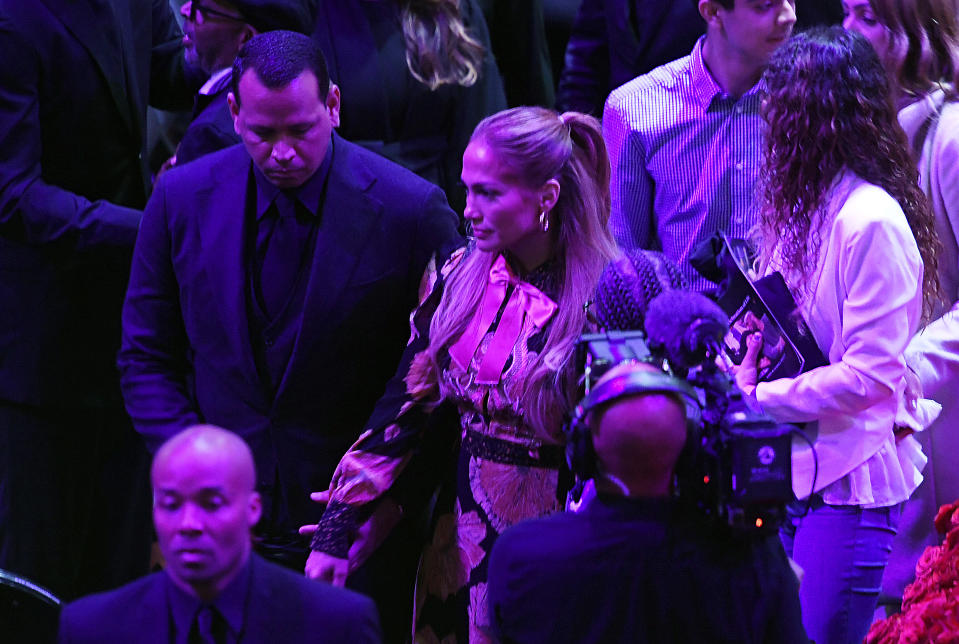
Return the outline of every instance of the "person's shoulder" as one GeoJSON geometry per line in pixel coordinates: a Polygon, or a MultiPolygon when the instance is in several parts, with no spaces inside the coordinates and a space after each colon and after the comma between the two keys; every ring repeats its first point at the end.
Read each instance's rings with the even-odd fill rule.
{"type": "Polygon", "coordinates": [[[522,521],[507,529],[496,541],[493,552],[498,554],[500,559],[511,559],[529,562],[547,560],[557,557],[561,559],[568,557],[571,553],[570,548],[574,549],[580,541],[579,534],[590,529],[590,522],[587,516],[569,512],[559,512],[549,516],[522,521]]]}
{"type": "Polygon", "coordinates": [[[236,189],[230,182],[244,180],[252,162],[242,142],[228,147],[208,153],[186,163],[174,167],[162,174],[154,190],[165,190],[174,194],[184,191],[228,189],[236,189]]]}
{"type": "Polygon", "coordinates": [[[658,67],[645,74],[639,76],[612,91],[607,100],[607,108],[618,109],[624,109],[628,106],[643,103],[656,102],[664,95],[682,90],[691,83],[691,56],[687,55],[658,67]]]}
{"type": "Polygon", "coordinates": [[[113,590],[89,595],[66,604],[61,611],[61,628],[72,632],[105,637],[121,627],[131,607],[154,607],[158,611],[165,610],[165,603],[157,601],[157,594],[160,590],[164,574],[158,572],[146,576],[113,590]]]}
{"type": "Polygon", "coordinates": [[[328,616],[355,617],[371,613],[375,615],[375,606],[370,598],[351,590],[315,581],[255,555],[256,574],[259,579],[268,580],[270,585],[276,589],[280,595],[291,599],[295,597],[303,604],[328,616]]]}
{"type": "Polygon", "coordinates": [[[901,206],[897,200],[881,186],[871,183],[852,173],[848,173],[835,188],[842,203],[839,207],[836,214],[836,221],[840,223],[848,221],[853,228],[860,228],[871,223],[887,223],[906,224],[905,217],[901,206]]]}
{"type": "Polygon", "coordinates": [[[424,179],[410,170],[391,160],[337,135],[334,140],[335,151],[334,162],[334,167],[343,172],[351,173],[355,171],[357,167],[361,167],[367,171],[369,177],[373,180],[372,189],[377,190],[387,186],[390,191],[400,190],[400,194],[426,193],[434,189],[439,190],[436,185],[424,179]]]}

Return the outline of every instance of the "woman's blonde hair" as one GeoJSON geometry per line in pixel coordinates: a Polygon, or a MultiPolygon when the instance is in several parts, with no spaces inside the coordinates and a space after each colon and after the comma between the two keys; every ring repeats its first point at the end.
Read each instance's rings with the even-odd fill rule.
{"type": "Polygon", "coordinates": [[[401,19],[406,49],[407,66],[415,78],[433,90],[444,84],[472,86],[479,77],[486,48],[470,33],[463,21],[458,0],[400,0],[401,19]]]}
{"type": "MultiPolygon", "coordinates": [[[[574,391],[570,370],[565,368],[573,352],[573,348],[586,323],[585,305],[592,295],[598,278],[607,262],[618,253],[608,228],[610,206],[609,187],[609,163],[599,122],[591,116],[572,112],[559,115],[554,111],[536,107],[519,107],[494,114],[480,122],[470,141],[483,141],[517,181],[530,188],[537,188],[554,178],[560,185],[559,197],[550,215],[555,236],[554,274],[558,308],[546,331],[546,341],[536,365],[524,380],[520,402],[527,424],[541,437],[555,436],[564,412],[572,406],[574,391]]],[[[450,347],[463,333],[478,311],[490,270],[498,254],[473,250],[451,273],[430,329],[429,357],[437,374],[450,347]]]]}

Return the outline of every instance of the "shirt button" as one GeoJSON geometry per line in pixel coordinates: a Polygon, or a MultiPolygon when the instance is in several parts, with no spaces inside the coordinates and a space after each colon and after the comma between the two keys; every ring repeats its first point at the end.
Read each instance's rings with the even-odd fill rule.
{"type": "Polygon", "coordinates": [[[743,162],[741,161],[737,162],[736,161],[735,168],[738,170],[742,170],[744,166],[743,162]]]}

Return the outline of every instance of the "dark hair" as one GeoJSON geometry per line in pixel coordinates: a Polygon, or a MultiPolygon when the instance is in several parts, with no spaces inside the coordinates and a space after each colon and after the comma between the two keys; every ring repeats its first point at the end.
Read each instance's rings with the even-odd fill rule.
{"type": "Polygon", "coordinates": [[[319,47],[311,37],[295,32],[278,30],[256,35],[242,46],[233,64],[231,84],[236,103],[240,105],[241,100],[239,88],[240,79],[247,70],[253,70],[261,82],[268,88],[275,89],[284,87],[309,69],[316,78],[321,99],[325,101],[329,92],[330,80],[326,61],[319,47]]]}
{"type": "MultiPolygon", "coordinates": [[[[733,10],[735,5],[735,0],[712,0],[721,6],[725,9],[729,11],[733,10]]],[[[700,0],[692,0],[693,5],[698,11],[698,7],[700,0]]]]}
{"type": "Polygon", "coordinates": [[[777,241],[785,269],[807,278],[820,251],[821,237],[813,223],[825,207],[832,182],[845,168],[887,192],[899,203],[914,235],[924,264],[923,287],[924,311],[930,312],[938,296],[937,252],[940,246],[927,198],[919,186],[917,171],[890,95],[887,75],[872,45],[860,34],[837,27],[817,28],[797,34],[774,53],[763,77],[768,93],[762,112],[768,124],[761,177],[762,197],[761,222],[765,239],[777,241]]]}
{"type": "Polygon", "coordinates": [[[890,70],[898,86],[908,94],[923,95],[935,86],[945,83],[943,88],[952,100],[959,98],[959,23],[956,16],[957,6],[953,0],[868,0],[879,22],[890,32],[890,48],[896,69],[890,70]]]}

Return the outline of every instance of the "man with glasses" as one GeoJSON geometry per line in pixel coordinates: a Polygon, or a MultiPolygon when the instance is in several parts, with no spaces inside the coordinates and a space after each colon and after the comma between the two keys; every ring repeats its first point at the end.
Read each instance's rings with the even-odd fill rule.
{"type": "Polygon", "coordinates": [[[308,34],[313,28],[313,12],[309,0],[188,0],[179,10],[184,18],[184,43],[187,60],[210,76],[198,92],[195,102],[193,120],[186,131],[171,165],[181,165],[208,153],[239,143],[227,103],[231,66],[242,45],[256,34],[279,29],[308,34]]]}

